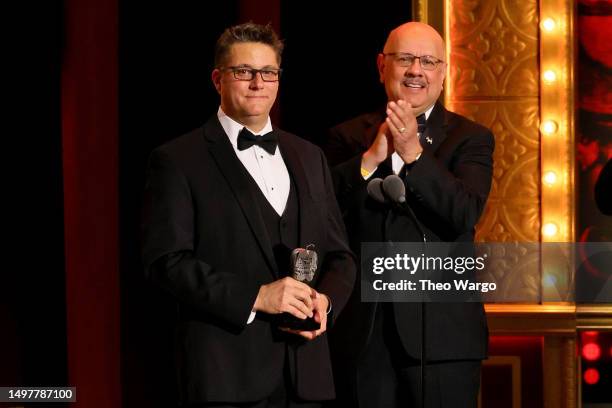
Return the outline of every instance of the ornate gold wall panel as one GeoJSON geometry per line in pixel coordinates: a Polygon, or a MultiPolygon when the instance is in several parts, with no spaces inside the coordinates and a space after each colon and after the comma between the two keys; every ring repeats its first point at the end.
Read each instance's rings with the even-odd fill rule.
{"type": "Polygon", "coordinates": [[[605,311],[599,306],[577,313],[576,306],[552,290],[571,293],[574,271],[555,264],[558,254],[543,249],[537,253],[525,252],[524,242],[574,242],[574,214],[573,53],[573,24],[575,3],[569,0],[417,0],[415,10],[418,19],[439,28],[442,24],[438,19],[440,9],[444,10],[443,22],[449,66],[446,83],[445,102],[449,108],[491,128],[495,134],[496,143],[493,185],[487,206],[477,229],[477,241],[514,242],[507,250],[519,253],[528,266],[520,271],[517,265],[498,265],[490,272],[501,276],[502,290],[520,290],[533,298],[532,304],[486,304],[490,334],[503,336],[528,335],[543,336],[543,394],[545,407],[576,407],[579,403],[579,370],[576,357],[576,327],[591,328],[609,327],[612,309],[605,311]],[[565,286],[557,284],[547,286],[547,282],[565,282],[565,286]]]}
{"type": "Polygon", "coordinates": [[[494,133],[496,140],[494,176],[491,191],[485,212],[478,227],[479,241],[498,242],[531,242],[538,241],[540,225],[539,135],[538,130],[538,102],[536,98],[526,98],[516,99],[508,98],[504,100],[456,100],[451,109],[489,127],[494,133]]]}
{"type": "Polygon", "coordinates": [[[540,169],[539,114],[538,26],[537,3],[533,0],[517,2],[512,0],[460,0],[447,3],[446,33],[449,67],[447,82],[446,104],[449,108],[491,128],[496,138],[494,180],[488,203],[478,228],[477,240],[493,242],[529,242],[539,241],[541,221],[540,210],[540,169]]]}

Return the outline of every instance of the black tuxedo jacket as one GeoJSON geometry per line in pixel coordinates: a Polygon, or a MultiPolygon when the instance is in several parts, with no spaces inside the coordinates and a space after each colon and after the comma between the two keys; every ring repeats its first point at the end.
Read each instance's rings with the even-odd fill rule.
{"type": "MultiPolygon", "coordinates": [[[[489,130],[461,116],[446,110],[437,102],[428,119],[426,130],[420,141],[424,150],[419,160],[409,166],[405,182],[408,202],[419,221],[428,241],[459,242],[472,242],[474,238],[474,227],[483,210],[491,186],[494,143],[493,135],[489,130]]],[[[333,174],[337,195],[348,231],[351,248],[359,254],[361,242],[419,242],[424,239],[408,213],[400,213],[374,201],[367,193],[367,182],[360,174],[361,156],[371,145],[385,116],[382,110],[356,118],[332,128],[326,148],[330,165],[336,165],[333,174]]],[[[482,359],[486,357],[488,335],[483,307],[480,303],[432,303],[426,305],[426,360],[482,359]]],[[[358,283],[347,306],[332,332],[332,352],[340,363],[356,364],[370,339],[377,304],[361,302],[358,283]]],[[[407,353],[416,359],[420,358],[420,341],[421,335],[420,304],[396,302],[393,306],[398,334],[407,353]]],[[[371,177],[383,178],[392,173],[390,158],[379,166],[371,177]]]]}
{"type": "MultiPolygon", "coordinates": [[[[287,275],[289,271],[279,271],[255,196],[257,186],[235,154],[228,138],[215,115],[203,126],[154,150],[150,156],[145,194],[143,229],[143,258],[148,278],[175,296],[178,306],[177,347],[176,351],[180,391],[184,403],[215,401],[233,402],[256,401],[268,396],[281,383],[286,355],[295,389],[299,397],[308,400],[333,399],[334,391],[326,334],[311,341],[303,341],[297,336],[279,332],[265,313],[258,313],[251,325],[247,322],[260,286],[287,275]]],[[[336,316],[342,310],[351,292],[355,275],[355,262],[346,242],[346,235],[334,194],[332,181],[325,158],[319,148],[291,134],[275,129],[279,137],[279,147],[297,190],[299,205],[299,242],[302,247],[314,243],[319,256],[316,289],[330,297],[336,316]]]]}

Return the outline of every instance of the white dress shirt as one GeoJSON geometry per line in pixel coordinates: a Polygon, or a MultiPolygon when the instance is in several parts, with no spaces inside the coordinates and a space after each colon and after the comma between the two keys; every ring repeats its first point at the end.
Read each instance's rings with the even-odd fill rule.
{"type": "MultiPolygon", "coordinates": [[[[270,154],[264,149],[257,145],[251,147],[241,151],[237,147],[238,134],[245,126],[237,122],[225,114],[220,106],[217,114],[221,125],[227,135],[238,158],[247,170],[265,197],[277,213],[282,216],[288,200],[290,189],[290,179],[288,170],[277,145],[274,154],[270,154]]],[[[257,136],[265,134],[273,130],[269,116],[265,127],[259,132],[255,132],[247,127],[250,132],[257,136]]],[[[246,323],[250,324],[254,319],[256,315],[256,311],[252,311],[246,323]]]]}
{"type": "MultiPolygon", "coordinates": [[[[288,171],[279,149],[278,145],[273,155],[269,153],[258,145],[254,145],[247,149],[240,151],[237,146],[238,134],[245,126],[237,122],[225,114],[219,106],[218,113],[218,117],[221,124],[231,143],[238,158],[247,170],[275,211],[281,216],[283,213],[289,196],[290,188],[290,179],[288,171]]],[[[265,134],[273,130],[269,116],[265,126],[260,132],[255,132],[247,127],[250,132],[257,136],[265,134]]]]}

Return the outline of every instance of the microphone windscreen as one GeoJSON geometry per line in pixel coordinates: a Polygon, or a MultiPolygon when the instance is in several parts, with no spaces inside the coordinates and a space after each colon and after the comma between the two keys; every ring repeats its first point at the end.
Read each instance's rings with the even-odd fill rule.
{"type": "Polygon", "coordinates": [[[368,183],[367,188],[368,195],[378,202],[383,203],[387,201],[384,195],[382,190],[382,186],[383,180],[379,178],[374,178],[368,183]]]}
{"type": "Polygon", "coordinates": [[[396,175],[388,175],[384,180],[382,185],[384,193],[388,196],[391,201],[398,203],[403,203],[406,201],[405,194],[405,187],[404,183],[400,177],[396,175]]]}

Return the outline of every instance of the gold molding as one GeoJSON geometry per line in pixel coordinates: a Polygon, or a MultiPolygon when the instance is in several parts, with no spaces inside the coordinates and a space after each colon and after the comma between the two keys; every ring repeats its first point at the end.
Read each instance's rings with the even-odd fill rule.
{"type": "Polygon", "coordinates": [[[428,0],[416,0],[412,2],[412,12],[413,20],[425,23],[428,21],[427,10],[428,0]]]}
{"type": "Polygon", "coordinates": [[[412,12],[413,20],[422,22],[430,25],[433,27],[444,37],[445,30],[444,21],[444,1],[424,0],[414,0],[412,3],[412,12]]]}
{"type": "MultiPolygon", "coordinates": [[[[574,47],[573,38],[574,4],[565,0],[540,0],[539,15],[540,99],[540,174],[542,242],[575,242],[575,214],[574,165],[575,161],[574,126],[574,47]],[[548,175],[555,176],[547,180],[548,175]]],[[[557,300],[556,285],[546,285],[550,282],[574,282],[575,272],[571,266],[575,263],[561,264],[557,255],[543,250],[541,258],[541,283],[543,300],[557,300]]]]}
{"type": "Polygon", "coordinates": [[[576,339],[552,336],[544,336],[543,359],[543,369],[545,374],[543,378],[544,408],[573,408],[578,406],[577,391],[578,384],[576,356],[576,339]]]}
{"type": "MultiPolygon", "coordinates": [[[[573,37],[574,3],[566,0],[540,0],[539,14],[540,32],[540,76],[541,170],[542,175],[555,173],[554,183],[547,183],[542,177],[541,186],[542,242],[575,242],[574,213],[575,206],[574,175],[575,151],[574,138],[574,42],[573,37]],[[548,73],[551,80],[546,80],[548,73]]],[[[543,256],[543,279],[546,279],[546,266],[553,261],[543,256]]]]}
{"type": "Polygon", "coordinates": [[[572,335],[581,330],[612,331],[612,305],[608,304],[577,305],[566,303],[559,303],[557,304],[485,304],[485,310],[491,326],[490,329],[493,334],[516,334],[520,333],[529,334],[563,334],[572,335]]]}
{"type": "Polygon", "coordinates": [[[492,335],[533,335],[556,336],[574,337],[576,333],[576,306],[569,304],[554,304],[550,305],[522,304],[511,305],[493,304],[486,304],[485,308],[487,315],[489,330],[492,335]]]}
{"type": "Polygon", "coordinates": [[[579,330],[585,330],[612,331],[612,305],[608,304],[595,304],[591,305],[577,305],[577,326],[579,330]]]}
{"type": "Polygon", "coordinates": [[[552,315],[553,314],[567,316],[574,315],[576,312],[576,306],[569,303],[556,303],[554,304],[486,304],[485,307],[487,314],[500,315],[512,315],[519,316],[523,314],[536,314],[543,317],[552,315]]]}

